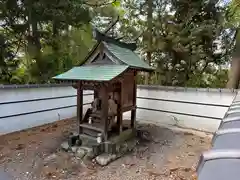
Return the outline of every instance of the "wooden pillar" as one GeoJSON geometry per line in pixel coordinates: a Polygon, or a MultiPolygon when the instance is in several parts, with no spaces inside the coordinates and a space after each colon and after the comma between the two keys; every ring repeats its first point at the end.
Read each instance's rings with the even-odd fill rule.
{"type": "Polygon", "coordinates": [[[83,115],[83,92],[82,83],[80,80],[77,84],[77,121],[79,133],[80,135],[82,132],[82,128],[81,130],[80,124],[82,123],[83,115]]]}
{"type": "Polygon", "coordinates": [[[134,129],[136,128],[136,105],[137,89],[137,81],[136,83],[137,79],[137,73],[138,72],[134,71],[134,79],[133,84],[134,82],[133,87],[133,103],[134,109],[131,110],[131,128],[134,129]]]}
{"type": "Polygon", "coordinates": [[[104,135],[104,140],[107,141],[108,137],[108,90],[106,85],[105,84],[102,88],[101,98],[102,104],[101,119],[104,126],[104,132],[103,137],[104,135]]]}
{"type": "Polygon", "coordinates": [[[119,102],[117,114],[117,122],[119,130],[119,133],[123,132],[122,131],[122,126],[123,116],[122,112],[123,100],[123,84],[121,81],[119,96],[119,102]]]}
{"type": "Polygon", "coordinates": [[[95,89],[94,92],[94,100],[97,96],[97,93],[95,89]]]}
{"type": "Polygon", "coordinates": [[[98,92],[95,88],[94,91],[94,99],[98,97],[99,95],[98,96],[98,92]]]}

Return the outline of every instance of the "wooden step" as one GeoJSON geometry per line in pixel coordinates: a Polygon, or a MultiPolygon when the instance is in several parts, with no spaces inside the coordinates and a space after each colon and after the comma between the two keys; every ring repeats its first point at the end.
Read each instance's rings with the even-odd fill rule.
{"type": "Polygon", "coordinates": [[[104,131],[103,126],[102,125],[97,123],[95,124],[96,123],[92,124],[82,123],[84,124],[80,124],[80,127],[88,129],[99,132],[103,133],[104,131]]]}
{"type": "Polygon", "coordinates": [[[101,114],[99,113],[92,113],[91,112],[90,117],[98,118],[101,118],[101,114]]]}
{"type": "MultiPolygon", "coordinates": [[[[91,112],[90,117],[101,119],[101,114],[99,113],[92,113],[91,112]]],[[[111,116],[108,116],[109,119],[111,116]]],[[[118,114],[114,115],[117,116],[117,115],[118,114]]]]}
{"type": "Polygon", "coordinates": [[[90,129],[84,128],[82,128],[82,133],[93,137],[97,137],[100,132],[95,131],[90,129]]]}

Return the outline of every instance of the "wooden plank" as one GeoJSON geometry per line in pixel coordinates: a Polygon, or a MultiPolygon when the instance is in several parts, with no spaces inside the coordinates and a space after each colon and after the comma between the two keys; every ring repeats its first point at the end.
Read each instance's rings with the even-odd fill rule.
{"type": "Polygon", "coordinates": [[[81,81],[79,81],[77,87],[77,123],[78,121],[79,134],[81,134],[81,129],[80,124],[82,123],[83,117],[83,94],[82,85],[81,81]]]}
{"type": "MultiPolygon", "coordinates": [[[[134,74],[133,91],[133,106],[136,107],[136,103],[137,91],[137,81],[136,83],[137,79],[136,81],[137,76],[137,72],[135,70],[134,74]]],[[[134,129],[136,128],[136,108],[135,108],[131,110],[131,128],[134,129]]]]}

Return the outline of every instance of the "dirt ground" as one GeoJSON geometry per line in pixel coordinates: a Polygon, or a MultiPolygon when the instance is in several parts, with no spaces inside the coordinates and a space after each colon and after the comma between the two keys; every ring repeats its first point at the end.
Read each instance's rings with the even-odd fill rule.
{"type": "Polygon", "coordinates": [[[19,132],[6,135],[0,137],[0,168],[6,172],[16,180],[56,180],[128,180],[189,180],[194,179],[193,176],[199,157],[202,152],[210,147],[210,136],[198,136],[191,133],[178,130],[173,130],[153,125],[142,124],[137,128],[149,132],[148,136],[148,140],[139,141],[138,145],[133,152],[126,155],[105,167],[101,167],[92,162],[83,162],[79,159],[68,153],[60,150],[60,144],[67,138],[70,133],[76,129],[76,122],[73,120],[65,120],[51,124],[19,132]]]}

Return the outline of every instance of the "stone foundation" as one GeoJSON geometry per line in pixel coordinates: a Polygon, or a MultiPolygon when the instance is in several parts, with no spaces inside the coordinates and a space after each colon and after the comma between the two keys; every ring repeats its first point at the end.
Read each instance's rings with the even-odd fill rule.
{"type": "Polygon", "coordinates": [[[75,134],[76,135],[71,135],[68,141],[62,143],[61,146],[62,149],[67,152],[74,153],[75,155],[83,160],[91,160],[95,159],[98,164],[104,166],[115,160],[123,155],[128,152],[132,151],[136,145],[137,144],[137,140],[135,138],[135,131],[131,129],[130,129],[123,132],[119,135],[111,138],[108,141],[98,144],[95,139],[87,136],[81,135],[79,136],[75,134]]]}
{"type": "MultiPolygon", "coordinates": [[[[99,165],[104,166],[117,159],[121,157],[125,154],[134,150],[134,149],[137,144],[137,140],[136,139],[132,139],[120,144],[116,144],[112,147],[116,147],[116,149],[114,149],[114,153],[110,152],[106,152],[96,157],[96,161],[99,165]]],[[[112,148],[111,150],[113,150],[112,148]]]]}

